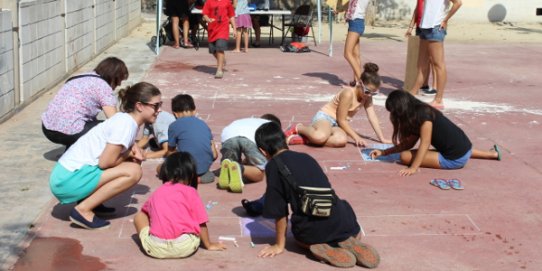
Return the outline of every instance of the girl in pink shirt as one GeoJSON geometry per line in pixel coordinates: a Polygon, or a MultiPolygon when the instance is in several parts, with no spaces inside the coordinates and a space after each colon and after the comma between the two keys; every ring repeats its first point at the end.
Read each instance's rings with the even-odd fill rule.
{"type": "Polygon", "coordinates": [[[208,218],[201,199],[197,192],[197,177],[194,160],[188,152],[177,152],[167,157],[160,170],[159,178],[165,183],[156,190],[144,204],[140,212],[135,215],[134,223],[145,253],[152,257],[159,258],[182,258],[190,256],[196,252],[201,242],[207,250],[222,250],[226,248],[224,244],[210,242],[208,230],[206,225],[208,218]]]}

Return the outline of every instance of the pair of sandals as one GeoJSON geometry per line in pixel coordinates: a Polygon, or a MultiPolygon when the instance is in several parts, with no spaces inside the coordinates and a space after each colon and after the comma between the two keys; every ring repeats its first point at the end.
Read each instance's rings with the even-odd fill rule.
{"type": "Polygon", "coordinates": [[[464,187],[459,179],[448,179],[450,180],[442,179],[434,179],[430,181],[430,184],[435,186],[443,190],[448,190],[451,188],[455,190],[462,190],[465,188],[464,187]]]}

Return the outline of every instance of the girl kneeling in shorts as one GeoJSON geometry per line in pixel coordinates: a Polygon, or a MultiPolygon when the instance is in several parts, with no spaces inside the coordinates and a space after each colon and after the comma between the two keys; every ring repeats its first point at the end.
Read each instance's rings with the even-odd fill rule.
{"type": "Polygon", "coordinates": [[[438,110],[417,99],[407,91],[396,90],[388,95],[386,102],[386,108],[390,113],[390,119],[393,125],[393,135],[392,139],[395,146],[385,150],[375,150],[371,152],[372,158],[399,152],[401,153],[401,163],[410,167],[400,170],[400,175],[407,176],[414,174],[420,167],[424,167],[440,169],[456,169],[464,167],[469,158],[490,159],[500,160],[500,153],[498,147],[494,144],[494,149],[489,151],[483,151],[472,148],[472,144],[464,132],[447,118],[438,110]],[[419,149],[411,150],[419,140],[419,149]],[[429,149],[432,144],[435,150],[429,149]]]}

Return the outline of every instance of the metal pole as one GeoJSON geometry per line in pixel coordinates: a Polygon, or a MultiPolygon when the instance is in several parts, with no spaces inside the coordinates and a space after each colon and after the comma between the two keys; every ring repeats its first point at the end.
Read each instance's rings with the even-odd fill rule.
{"type": "Polygon", "coordinates": [[[334,20],[333,15],[334,13],[330,6],[328,9],[328,14],[329,32],[329,36],[330,34],[329,41],[329,48],[328,53],[329,57],[332,57],[333,55],[333,24],[334,20]]]}
{"type": "Polygon", "coordinates": [[[157,0],[157,4],[156,19],[156,33],[155,50],[155,54],[158,55],[159,55],[160,47],[160,30],[161,20],[162,4],[162,0],[157,0]]]}
{"type": "Polygon", "coordinates": [[[317,0],[317,4],[318,28],[318,44],[321,44],[322,34],[322,23],[321,16],[322,18],[321,5],[321,0],[317,0]]]}

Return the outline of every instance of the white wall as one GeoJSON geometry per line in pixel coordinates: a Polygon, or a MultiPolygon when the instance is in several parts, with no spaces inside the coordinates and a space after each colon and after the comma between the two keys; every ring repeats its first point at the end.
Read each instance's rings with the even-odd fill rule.
{"type": "Polygon", "coordinates": [[[0,37],[0,122],[17,108],[30,102],[46,90],[52,87],[65,78],[67,74],[71,73],[92,59],[120,39],[128,35],[131,30],[141,23],[141,0],[29,0],[7,1],[0,0],[0,37]]]}
{"type": "Polygon", "coordinates": [[[15,105],[14,76],[13,53],[12,23],[11,25],[12,15],[11,11],[0,11],[0,83],[0,116],[4,115],[10,111],[15,105]]]}
{"type": "MultiPolygon", "coordinates": [[[[483,22],[498,21],[521,22],[542,22],[542,16],[536,16],[536,8],[542,8],[542,1],[538,0],[462,0],[463,4],[461,8],[452,19],[464,22],[483,22]]],[[[412,15],[413,10],[416,4],[415,0],[373,0],[377,6],[378,12],[378,19],[383,20],[409,19],[412,15]]]]}

